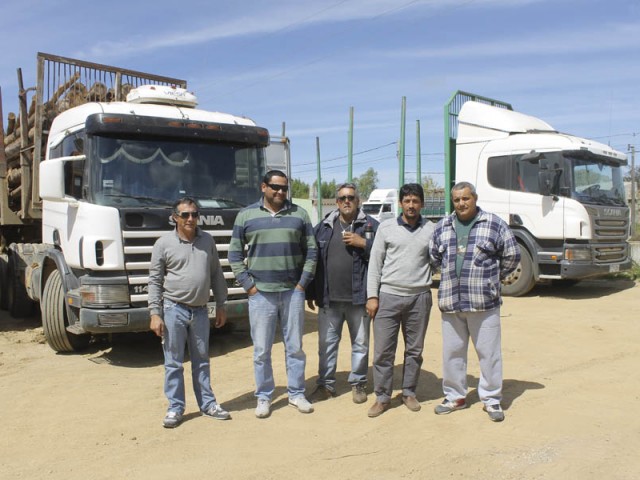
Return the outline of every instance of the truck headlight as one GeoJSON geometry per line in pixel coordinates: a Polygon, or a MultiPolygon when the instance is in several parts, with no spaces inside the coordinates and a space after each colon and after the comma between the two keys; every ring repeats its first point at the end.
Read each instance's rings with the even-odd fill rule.
{"type": "Polygon", "coordinates": [[[79,290],[82,302],[81,303],[82,307],[99,308],[112,307],[129,307],[130,301],[127,285],[82,285],[79,290]]]}
{"type": "Polygon", "coordinates": [[[592,257],[591,250],[584,248],[566,248],[564,252],[565,259],[571,261],[591,261],[592,257]]]}

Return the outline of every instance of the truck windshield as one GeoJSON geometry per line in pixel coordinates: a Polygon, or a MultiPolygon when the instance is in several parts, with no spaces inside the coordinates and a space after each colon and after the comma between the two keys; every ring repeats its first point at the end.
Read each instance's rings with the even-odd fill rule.
{"type": "Polygon", "coordinates": [[[362,210],[365,214],[372,215],[376,215],[380,213],[381,205],[382,204],[371,204],[365,203],[361,205],[362,210]]]}
{"type": "Polygon", "coordinates": [[[264,149],[254,146],[213,143],[196,143],[177,140],[139,139],[128,139],[94,136],[90,138],[90,194],[96,204],[119,207],[160,206],[170,205],[181,196],[190,196],[196,199],[202,208],[240,208],[256,201],[260,195],[260,185],[264,169],[264,149]]]}
{"type": "Polygon", "coordinates": [[[619,166],[606,163],[595,158],[581,159],[583,158],[568,157],[572,170],[572,197],[585,204],[614,205],[621,206],[625,206],[625,192],[622,174],[622,170],[619,166]]]}

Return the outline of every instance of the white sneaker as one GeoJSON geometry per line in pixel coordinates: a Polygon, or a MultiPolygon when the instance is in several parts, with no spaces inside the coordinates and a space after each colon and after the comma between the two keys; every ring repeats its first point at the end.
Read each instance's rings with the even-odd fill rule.
{"type": "Polygon", "coordinates": [[[293,398],[289,398],[289,405],[298,409],[299,412],[304,413],[313,413],[314,409],[311,403],[303,396],[293,398]]]}
{"type": "Polygon", "coordinates": [[[255,410],[255,416],[258,418],[265,418],[269,417],[271,412],[270,410],[271,406],[271,401],[264,399],[258,399],[257,406],[255,410]]]}

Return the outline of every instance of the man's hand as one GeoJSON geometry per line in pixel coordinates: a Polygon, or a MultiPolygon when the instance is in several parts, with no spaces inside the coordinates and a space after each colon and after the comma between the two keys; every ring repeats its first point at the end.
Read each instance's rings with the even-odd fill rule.
{"type": "Polygon", "coordinates": [[[296,284],[295,288],[299,290],[304,292],[305,290],[306,289],[299,284],[296,284]]]}
{"type": "Polygon", "coordinates": [[[376,314],[378,310],[379,304],[378,298],[373,297],[368,299],[366,305],[366,309],[367,313],[372,320],[374,319],[376,314]]]}
{"type": "Polygon", "coordinates": [[[155,314],[151,315],[150,326],[150,330],[152,330],[157,336],[162,337],[163,337],[164,331],[164,324],[163,320],[159,315],[155,314]]]}
{"type": "Polygon", "coordinates": [[[247,292],[248,296],[252,296],[259,292],[256,286],[254,284],[247,292]]]}
{"type": "Polygon", "coordinates": [[[307,305],[309,309],[315,310],[315,305],[314,300],[310,299],[311,300],[307,300],[307,305]]]}
{"type": "Polygon", "coordinates": [[[352,232],[344,232],[343,237],[343,243],[349,246],[360,248],[362,249],[366,248],[366,240],[362,237],[356,233],[352,232]]]}
{"type": "Polygon", "coordinates": [[[219,328],[223,327],[226,323],[227,319],[227,314],[226,309],[225,307],[221,307],[216,309],[215,325],[214,323],[215,328],[219,328]]]}

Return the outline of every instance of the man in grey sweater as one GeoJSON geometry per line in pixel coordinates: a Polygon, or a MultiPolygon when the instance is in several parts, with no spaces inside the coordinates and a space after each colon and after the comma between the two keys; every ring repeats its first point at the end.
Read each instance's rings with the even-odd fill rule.
{"type": "Polygon", "coordinates": [[[177,228],[157,239],[152,252],[148,288],[148,301],[151,319],[149,328],[163,339],[165,375],[164,391],[170,405],[163,421],[164,428],[175,428],[181,423],[185,407],[185,389],[183,371],[185,344],[189,347],[194,392],[202,415],[221,420],[229,419],[230,415],[217,402],[210,385],[209,340],[210,326],[207,304],[211,287],[216,301],[216,328],[222,327],[226,321],[225,304],[228,292],[215,243],[211,235],[197,227],[198,213],[196,201],[189,197],[184,197],[175,202],[172,216],[177,228]]]}
{"type": "Polygon", "coordinates": [[[368,417],[377,417],[389,409],[392,392],[393,371],[399,332],[402,328],[405,347],[402,386],[402,401],[409,410],[416,412],[422,408],[416,397],[416,390],[423,359],[422,355],[432,302],[430,287],[432,281],[428,245],[434,230],[433,223],[422,219],[420,212],[424,203],[424,194],[421,184],[404,184],[399,193],[402,213],[398,218],[387,220],[379,225],[370,256],[367,283],[368,300],[366,306],[367,312],[373,320],[374,343],[373,376],[376,401],[368,412],[368,417]]]}

